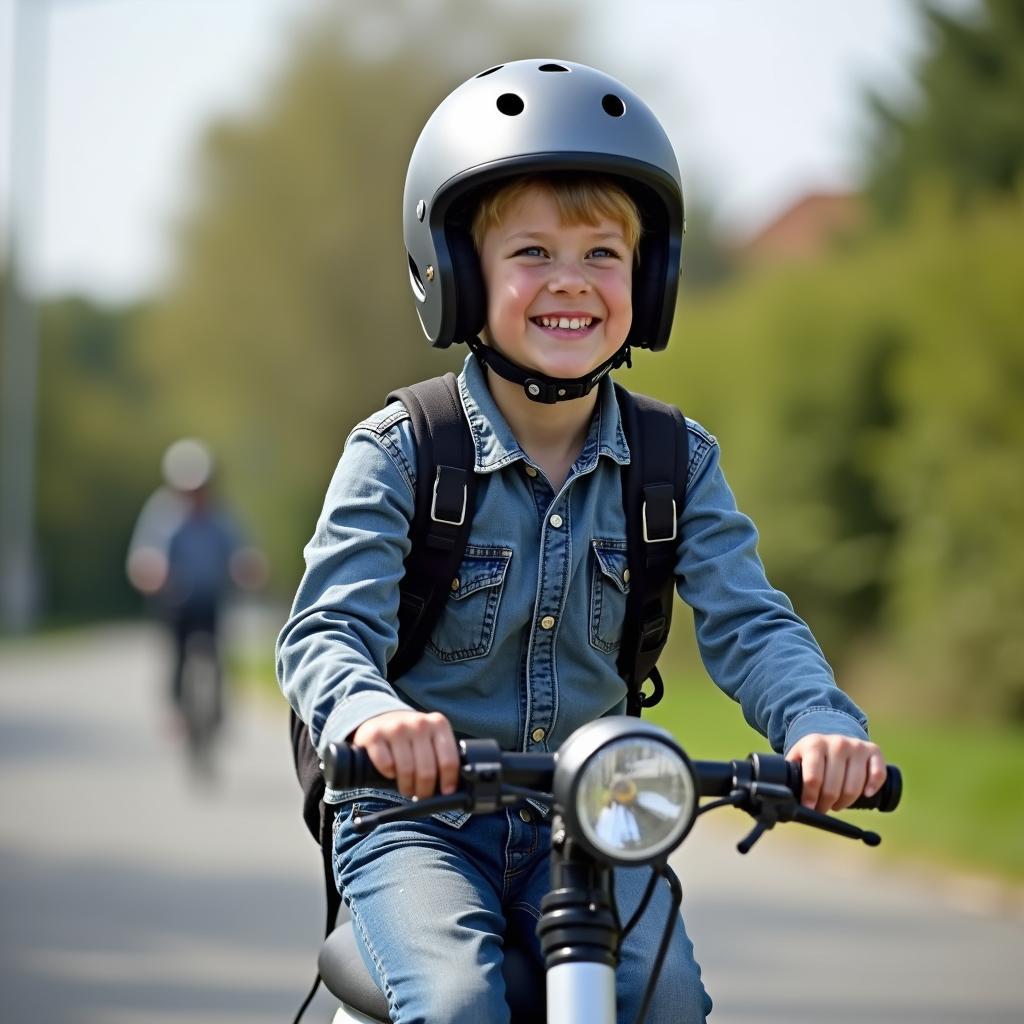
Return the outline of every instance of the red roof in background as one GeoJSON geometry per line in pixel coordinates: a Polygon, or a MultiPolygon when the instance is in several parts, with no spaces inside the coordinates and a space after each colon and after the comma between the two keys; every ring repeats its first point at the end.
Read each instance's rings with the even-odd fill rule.
{"type": "Polygon", "coordinates": [[[801,199],[738,248],[738,254],[744,262],[761,263],[813,259],[821,255],[836,238],[853,231],[863,222],[865,211],[862,199],[857,194],[825,193],[812,193],[801,199]]]}

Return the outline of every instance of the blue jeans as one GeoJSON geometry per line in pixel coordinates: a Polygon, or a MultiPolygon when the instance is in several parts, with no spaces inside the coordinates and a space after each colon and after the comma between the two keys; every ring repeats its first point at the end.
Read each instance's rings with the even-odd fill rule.
{"type": "MultiPolygon", "coordinates": [[[[340,807],[334,833],[334,878],[351,913],[358,945],[368,968],[387,997],[393,1022],[400,1024],[507,1024],[509,1017],[501,968],[504,935],[542,959],[534,931],[543,897],[549,887],[550,829],[534,810],[512,810],[467,818],[460,826],[435,819],[391,822],[360,837],[350,826],[357,811],[365,814],[390,805],[370,798],[340,807]]],[[[711,1006],[680,918],[646,1020],[648,1024],[703,1024],[711,1006]]],[[[618,1020],[622,1024],[634,1021],[668,914],[670,896],[667,886],[658,885],[650,907],[623,944],[617,976],[618,1020]]],[[[618,869],[614,887],[621,921],[626,922],[637,905],[650,874],[644,869],[618,869]]]]}

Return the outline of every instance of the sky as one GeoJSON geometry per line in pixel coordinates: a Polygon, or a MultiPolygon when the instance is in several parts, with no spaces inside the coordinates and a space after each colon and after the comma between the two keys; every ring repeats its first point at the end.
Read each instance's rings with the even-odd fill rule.
{"type": "MultiPolygon", "coordinates": [[[[285,56],[295,21],[329,0],[17,0],[47,14],[43,72],[45,105],[28,117],[42,165],[19,160],[32,184],[16,182],[16,222],[26,240],[22,261],[31,289],[46,295],[75,291],[105,303],[129,301],[157,290],[175,258],[168,228],[189,204],[189,168],[205,126],[219,116],[256,107],[285,56]]],[[[862,96],[867,87],[900,102],[913,102],[913,64],[925,46],[918,0],[633,0],[586,0],[586,52],[600,54],[602,66],[648,100],[676,145],[687,195],[711,210],[717,229],[735,238],[752,233],[808,191],[853,189],[859,181],[859,155],[867,127],[862,96]]],[[[0,0],[0,185],[4,254],[10,249],[12,145],[31,145],[9,131],[14,0],[0,0]]],[[[938,0],[945,9],[971,10],[976,0],[938,0]]],[[[466,78],[480,69],[467,63],[466,78]]]]}

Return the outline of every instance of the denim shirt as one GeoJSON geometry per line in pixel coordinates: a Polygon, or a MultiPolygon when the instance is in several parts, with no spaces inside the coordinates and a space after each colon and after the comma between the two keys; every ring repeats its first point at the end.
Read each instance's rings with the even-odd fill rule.
{"type": "MultiPolygon", "coordinates": [[[[477,504],[465,557],[420,662],[392,684],[386,680],[386,665],[397,646],[397,612],[415,491],[415,449],[408,413],[396,402],[360,423],[349,436],[305,556],[306,569],[276,649],[282,690],[320,748],[345,739],[365,720],[385,712],[411,709],[444,713],[458,736],[495,738],[504,750],[554,751],[576,728],[598,717],[625,712],[625,685],[615,669],[629,584],[620,467],[630,459],[611,380],[602,381],[587,440],[557,494],[517,441],[494,401],[479,363],[469,356],[459,379],[459,392],[474,442],[477,504]]],[[[756,551],[757,533],[750,519],[740,513],[720,467],[718,442],[690,419],[690,450],[686,506],[678,511],[677,592],[692,609],[700,652],[712,680],[741,706],[745,718],[780,752],[814,731],[866,738],[866,717],[841,690],[809,629],[784,594],[770,586],[756,551]]]]}

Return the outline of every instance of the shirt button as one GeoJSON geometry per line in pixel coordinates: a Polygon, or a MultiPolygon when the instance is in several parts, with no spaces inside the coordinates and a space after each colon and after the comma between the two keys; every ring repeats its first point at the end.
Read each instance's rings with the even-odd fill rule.
{"type": "Polygon", "coordinates": [[[536,728],[531,734],[531,739],[535,742],[539,743],[543,741],[546,735],[544,728],[536,728]]]}
{"type": "Polygon", "coordinates": [[[540,624],[543,629],[548,630],[552,628],[555,623],[555,617],[548,615],[542,618],[540,624]]]}
{"type": "Polygon", "coordinates": [[[529,824],[532,820],[532,816],[529,810],[524,808],[519,811],[519,816],[522,821],[529,824]]]}
{"type": "Polygon", "coordinates": [[[454,578],[451,583],[451,591],[457,591],[460,587],[460,582],[459,578],[454,578]]]}
{"type": "Polygon", "coordinates": [[[563,518],[557,514],[553,514],[549,520],[550,525],[554,528],[560,528],[563,524],[563,518]]]}
{"type": "Polygon", "coordinates": [[[528,477],[533,478],[537,477],[537,471],[534,467],[527,465],[525,468],[525,472],[528,477]]]}
{"type": "Polygon", "coordinates": [[[623,572],[623,583],[629,583],[630,577],[630,572],[627,567],[623,572]]]}

